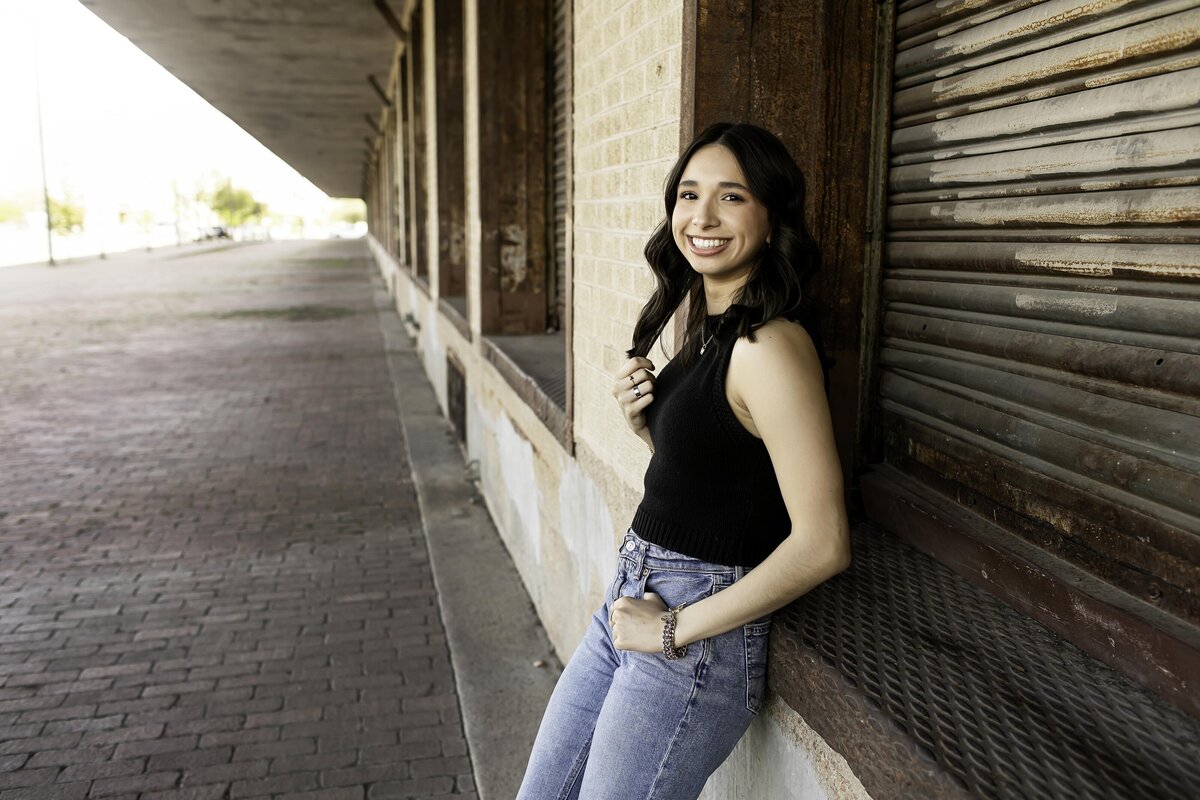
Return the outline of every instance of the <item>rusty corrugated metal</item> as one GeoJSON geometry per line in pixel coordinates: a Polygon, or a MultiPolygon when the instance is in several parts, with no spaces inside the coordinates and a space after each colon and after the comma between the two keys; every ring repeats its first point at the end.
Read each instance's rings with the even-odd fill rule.
{"type": "Polygon", "coordinates": [[[942,158],[1010,151],[1016,149],[1191,126],[1200,123],[1200,69],[1192,68],[1164,73],[1082,91],[895,129],[892,140],[892,166],[926,162],[937,155],[942,158]]]}
{"type": "Polygon", "coordinates": [[[927,43],[896,53],[895,68],[898,76],[895,86],[901,88],[918,85],[1000,62],[1008,62],[1025,55],[1123,28],[1200,6],[1198,0],[1172,0],[1150,4],[1142,0],[1093,0],[1089,2],[1074,0],[1050,0],[992,21],[971,26],[960,31],[939,36],[927,43]]]}
{"type": "Polygon", "coordinates": [[[1189,127],[1042,146],[1016,152],[1001,152],[900,166],[891,171],[889,186],[895,203],[914,203],[928,201],[1079,192],[1101,180],[1107,183],[1118,182],[1127,188],[1132,181],[1139,186],[1172,185],[1190,182],[1200,161],[1200,137],[1189,127]]]}
{"type": "Polygon", "coordinates": [[[995,2],[932,0],[899,4],[880,372],[884,458],[917,481],[1144,603],[1158,626],[1187,642],[1200,638],[1200,0],[995,2]]]}
{"type": "Polygon", "coordinates": [[[965,28],[977,25],[1039,3],[1044,0],[1010,0],[1003,2],[991,0],[902,0],[898,4],[896,22],[898,51],[911,48],[942,36],[946,36],[965,28]]]}
{"type": "Polygon", "coordinates": [[[1047,49],[1037,49],[1037,39],[1026,44],[1027,53],[1013,58],[896,91],[893,102],[894,126],[900,127],[955,115],[1024,102],[1184,69],[1200,65],[1200,9],[1192,9],[1047,49]]]}
{"type": "MultiPolygon", "coordinates": [[[[1125,278],[1177,277],[1195,279],[1200,278],[1200,267],[1193,247],[1185,245],[1162,245],[1093,243],[1084,245],[1077,242],[1061,243],[941,242],[892,242],[886,249],[886,257],[893,268],[928,268],[977,270],[993,273],[1009,272],[1054,275],[1078,275],[1125,278]]],[[[1171,283],[1170,293],[1200,293],[1200,286],[1171,283]]]]}

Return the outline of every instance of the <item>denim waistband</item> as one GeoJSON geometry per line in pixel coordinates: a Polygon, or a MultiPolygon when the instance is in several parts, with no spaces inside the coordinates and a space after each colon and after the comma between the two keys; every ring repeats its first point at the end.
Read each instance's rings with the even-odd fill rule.
{"type": "Polygon", "coordinates": [[[627,531],[619,548],[619,557],[631,561],[637,570],[641,570],[643,566],[658,569],[701,572],[728,576],[731,583],[742,578],[747,570],[741,566],[719,564],[708,562],[673,551],[659,545],[643,540],[631,527],[627,531]]]}

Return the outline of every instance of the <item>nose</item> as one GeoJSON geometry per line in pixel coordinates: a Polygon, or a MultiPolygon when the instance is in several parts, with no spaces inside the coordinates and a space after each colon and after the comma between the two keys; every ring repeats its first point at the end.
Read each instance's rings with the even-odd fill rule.
{"type": "Polygon", "coordinates": [[[712,227],[718,224],[718,221],[711,205],[709,202],[697,202],[694,207],[693,224],[699,228],[705,228],[712,227]]]}

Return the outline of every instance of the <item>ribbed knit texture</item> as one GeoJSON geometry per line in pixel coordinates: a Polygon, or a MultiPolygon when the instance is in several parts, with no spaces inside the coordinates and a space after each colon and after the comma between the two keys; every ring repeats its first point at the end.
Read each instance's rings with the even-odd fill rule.
{"type": "Polygon", "coordinates": [[[705,561],[751,568],[765,559],[790,532],[790,521],[765,444],[746,430],[737,419],[725,398],[725,378],[734,343],[736,326],[729,325],[710,341],[705,353],[684,369],[675,358],[662,369],[654,384],[654,400],[644,411],[655,449],[645,475],[645,493],[632,522],[633,531],[647,541],[705,561]]]}

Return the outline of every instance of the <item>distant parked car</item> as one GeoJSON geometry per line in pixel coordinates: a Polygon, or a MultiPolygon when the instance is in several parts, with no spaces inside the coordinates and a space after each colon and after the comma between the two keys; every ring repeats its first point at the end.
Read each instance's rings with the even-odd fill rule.
{"type": "Polygon", "coordinates": [[[201,241],[211,241],[225,239],[232,239],[227,229],[222,226],[212,226],[203,232],[199,239],[201,241]]]}

